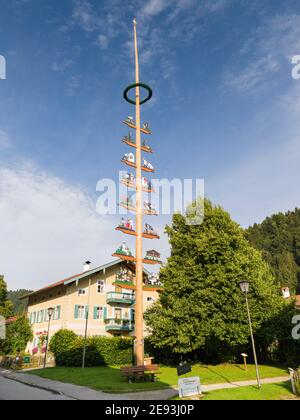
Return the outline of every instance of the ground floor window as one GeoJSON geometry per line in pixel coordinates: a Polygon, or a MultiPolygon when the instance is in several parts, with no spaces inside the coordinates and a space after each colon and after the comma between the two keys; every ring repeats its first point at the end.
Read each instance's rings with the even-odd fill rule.
{"type": "Polygon", "coordinates": [[[75,305],[74,318],[77,319],[85,319],[86,310],[87,310],[86,306],[82,305],[75,305]]]}
{"type": "Polygon", "coordinates": [[[98,320],[103,319],[104,319],[104,315],[105,309],[103,306],[95,306],[94,309],[94,319],[98,320]]]}

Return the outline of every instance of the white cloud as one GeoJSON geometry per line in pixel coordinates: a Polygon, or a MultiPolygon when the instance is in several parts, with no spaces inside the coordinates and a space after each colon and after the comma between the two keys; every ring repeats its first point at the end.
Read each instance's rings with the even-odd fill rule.
{"type": "Polygon", "coordinates": [[[5,168],[0,169],[0,230],[1,234],[0,249],[0,271],[5,275],[8,282],[9,288],[37,288],[47,284],[82,271],[82,263],[89,258],[95,266],[112,260],[111,254],[118,244],[118,238],[114,233],[115,221],[110,218],[96,215],[95,204],[84,191],[66,183],[59,179],[44,173],[39,173],[27,167],[26,169],[15,169],[5,168]]]}
{"type": "Polygon", "coordinates": [[[90,32],[92,32],[98,27],[97,18],[92,6],[91,3],[85,0],[75,0],[74,5],[72,16],[74,23],[78,24],[79,27],[85,31],[90,32]]]}
{"type": "MultiPolygon", "coordinates": [[[[249,91],[264,84],[274,82],[274,78],[279,72],[285,64],[290,64],[292,56],[299,53],[300,49],[300,15],[290,15],[276,16],[270,19],[265,20],[261,26],[249,35],[245,44],[236,55],[239,61],[244,64],[238,65],[237,69],[230,69],[225,72],[224,79],[224,84],[240,91],[249,91]]],[[[287,75],[291,73],[287,71],[287,75]]]]}
{"type": "Polygon", "coordinates": [[[0,130],[0,149],[4,149],[12,147],[11,146],[11,141],[8,135],[4,130],[0,130]]]}
{"type": "Polygon", "coordinates": [[[108,46],[110,41],[108,37],[105,35],[101,34],[99,35],[98,35],[97,39],[97,43],[100,47],[102,49],[107,49],[108,46]]]}
{"type": "Polygon", "coordinates": [[[80,75],[74,75],[70,77],[68,81],[68,87],[67,89],[68,95],[73,96],[77,93],[80,88],[82,84],[83,77],[80,75]]]}
{"type": "Polygon", "coordinates": [[[156,15],[160,13],[168,7],[172,2],[169,0],[149,0],[145,5],[142,10],[142,15],[144,16],[151,17],[156,15]]]}
{"type": "Polygon", "coordinates": [[[70,67],[73,65],[74,61],[72,60],[66,59],[68,60],[64,60],[61,62],[57,62],[53,63],[52,68],[53,71],[63,73],[70,67]]]}
{"type": "Polygon", "coordinates": [[[279,61],[271,54],[250,63],[244,70],[239,73],[235,74],[228,72],[224,77],[224,81],[225,85],[230,86],[238,90],[243,91],[248,91],[256,87],[260,83],[269,78],[271,74],[278,71],[281,67],[279,61]]]}

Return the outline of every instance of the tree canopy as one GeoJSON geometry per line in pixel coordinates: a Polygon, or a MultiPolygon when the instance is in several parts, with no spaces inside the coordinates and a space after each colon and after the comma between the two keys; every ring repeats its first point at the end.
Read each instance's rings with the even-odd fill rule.
{"type": "Polygon", "coordinates": [[[0,354],[15,354],[20,351],[24,351],[27,345],[27,343],[33,339],[32,327],[27,317],[25,316],[20,316],[16,321],[9,324],[6,328],[6,339],[0,339],[0,354]]]}
{"type": "Polygon", "coordinates": [[[238,283],[245,278],[250,282],[251,292],[249,298],[254,331],[259,330],[263,324],[277,315],[284,305],[279,289],[274,283],[271,271],[259,252],[246,240],[244,230],[230,218],[229,214],[220,207],[212,205],[210,201],[204,200],[205,216],[202,225],[188,226],[184,215],[174,214],[171,226],[165,227],[171,247],[171,255],[159,274],[164,287],[159,301],[146,312],[146,322],[152,333],[149,338],[151,344],[158,348],[164,347],[175,353],[185,354],[208,348],[216,343],[232,348],[249,343],[249,329],[245,305],[245,298],[240,291],[238,283]]]}
{"type": "Polygon", "coordinates": [[[4,275],[1,275],[0,278],[0,316],[2,316],[6,318],[13,315],[13,306],[12,302],[8,299],[7,285],[4,279],[4,275]]]}
{"type": "Polygon", "coordinates": [[[262,251],[263,257],[269,264],[275,277],[277,284],[283,287],[288,286],[293,293],[298,290],[300,293],[300,209],[295,208],[295,211],[290,211],[284,214],[280,213],[267,218],[260,224],[255,224],[247,230],[246,235],[248,239],[254,247],[262,251]]]}

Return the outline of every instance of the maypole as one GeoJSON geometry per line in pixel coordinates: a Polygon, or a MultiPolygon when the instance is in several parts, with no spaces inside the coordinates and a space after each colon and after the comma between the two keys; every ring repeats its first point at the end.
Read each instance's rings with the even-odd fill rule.
{"type": "Polygon", "coordinates": [[[143,238],[152,239],[159,239],[158,235],[152,227],[148,223],[143,230],[143,215],[158,215],[150,202],[143,202],[143,192],[152,194],[153,190],[152,183],[142,176],[142,171],[147,172],[154,172],[153,166],[143,158],[142,152],[153,153],[152,148],[148,145],[146,141],[141,139],[141,133],[148,135],[152,133],[149,128],[148,123],[141,124],[141,106],[152,98],[152,91],[150,87],[144,83],[140,83],[139,72],[139,57],[137,37],[137,23],[135,18],[133,22],[134,28],[135,74],[135,83],[127,87],[124,92],[124,99],[131,104],[135,105],[136,116],[135,117],[135,122],[133,117],[128,117],[124,122],[127,126],[135,130],[135,140],[130,133],[123,138],[123,142],[129,146],[135,149],[135,154],[127,152],[121,161],[135,170],[135,175],[129,172],[127,172],[121,183],[127,186],[127,196],[119,205],[136,214],[136,227],[134,228],[133,222],[130,218],[126,224],[123,218],[121,223],[116,229],[126,234],[136,236],[136,253],[134,257],[124,242],[113,255],[121,258],[126,261],[135,262],[135,271],[136,271],[134,288],[135,292],[135,300],[134,333],[135,341],[134,346],[135,366],[144,366],[144,345],[143,322],[143,263],[148,264],[160,264],[160,254],[153,250],[146,252],[146,256],[143,259],[143,238]],[[129,188],[136,190],[136,199],[135,203],[132,202],[128,192],[129,188]],[[140,94],[140,88],[146,89],[148,93],[146,99],[141,99],[140,94]],[[128,92],[133,89],[135,90],[135,99],[129,99],[128,92]]]}
{"type": "Polygon", "coordinates": [[[134,37],[135,59],[136,96],[136,235],[136,282],[135,305],[135,351],[134,349],[136,367],[144,364],[143,318],[143,276],[142,253],[142,221],[143,217],[142,212],[142,179],[141,144],[141,136],[140,105],[139,69],[139,58],[138,53],[136,19],[134,19],[134,37]]]}

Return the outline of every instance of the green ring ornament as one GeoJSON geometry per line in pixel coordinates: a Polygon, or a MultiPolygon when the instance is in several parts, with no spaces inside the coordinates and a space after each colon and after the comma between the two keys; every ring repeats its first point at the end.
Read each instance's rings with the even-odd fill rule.
{"type": "Polygon", "coordinates": [[[153,94],[152,89],[147,85],[143,83],[136,83],[138,84],[133,84],[128,86],[124,91],[123,96],[125,100],[131,104],[136,105],[136,101],[129,98],[128,97],[128,92],[132,89],[136,88],[137,87],[141,87],[147,90],[148,91],[148,95],[144,100],[140,101],[140,105],[142,105],[144,104],[152,98],[153,94]]]}

